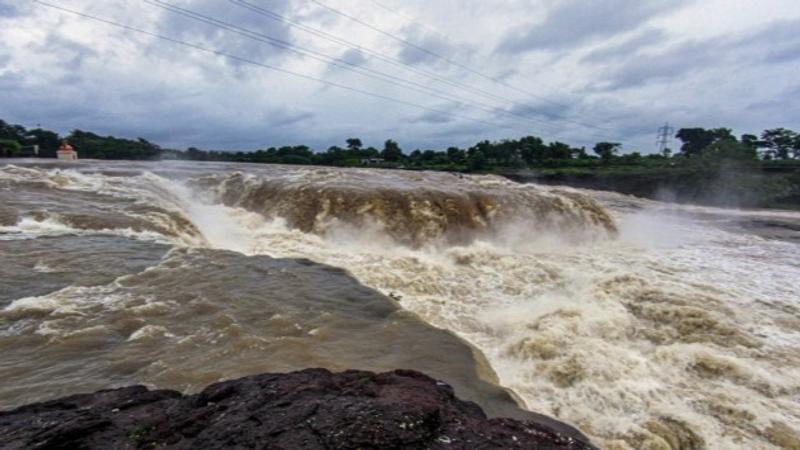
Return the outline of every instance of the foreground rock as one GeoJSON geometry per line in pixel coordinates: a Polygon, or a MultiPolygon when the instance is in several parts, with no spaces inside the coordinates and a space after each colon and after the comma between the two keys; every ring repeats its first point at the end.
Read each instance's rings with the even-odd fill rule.
{"type": "Polygon", "coordinates": [[[416,372],[398,371],[383,374],[355,371],[333,374],[325,370],[316,369],[281,375],[266,374],[215,384],[196,395],[186,396],[174,391],[150,391],[141,386],[105,391],[25,406],[0,414],[0,440],[4,449],[123,449],[146,448],[207,449],[263,448],[278,449],[382,449],[405,448],[463,449],[513,448],[530,449],[593,449],[578,433],[565,426],[558,431],[547,423],[506,419],[488,419],[477,405],[456,399],[450,386],[416,372]]]}

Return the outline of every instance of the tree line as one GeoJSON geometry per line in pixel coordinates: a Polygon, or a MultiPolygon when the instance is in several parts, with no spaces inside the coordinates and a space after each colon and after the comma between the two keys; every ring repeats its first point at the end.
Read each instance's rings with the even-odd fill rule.
{"type": "Polygon", "coordinates": [[[371,166],[405,168],[424,168],[465,171],[483,171],[495,169],[550,168],[559,167],[599,167],[611,165],[655,165],[673,164],[703,158],[750,161],[800,160],[800,134],[784,128],[767,129],[760,136],[745,134],[737,138],[729,128],[681,128],[675,136],[682,143],[678,151],[668,150],[661,154],[642,155],[638,152],[621,153],[622,144],[613,142],[598,142],[590,151],[585,147],[575,147],[559,141],[546,142],[540,137],[530,136],[493,142],[486,140],[467,148],[450,147],[445,150],[419,149],[406,153],[395,140],[387,140],[381,148],[366,146],[357,138],[347,139],[344,146],[332,146],[320,153],[305,145],[274,147],[252,151],[224,151],[204,150],[194,147],[183,150],[165,149],[143,138],[129,139],[98,135],[91,132],[76,130],[62,137],[58,133],[40,128],[29,129],[0,120],[0,156],[9,157],[29,155],[31,147],[38,146],[40,157],[54,157],[62,141],[66,140],[78,150],[81,158],[140,160],[171,159],[307,165],[352,166],[371,166]]]}
{"type": "Polygon", "coordinates": [[[0,120],[0,157],[31,156],[33,146],[39,146],[39,157],[53,157],[64,139],[74,146],[82,159],[158,160],[165,159],[282,164],[438,170],[464,172],[498,173],[520,181],[574,185],[594,189],[613,190],[650,198],[664,199],[664,192],[670,193],[667,199],[724,206],[800,207],[800,134],[784,128],[767,129],[759,135],[749,134],[737,136],[729,128],[681,128],[676,135],[680,145],[675,151],[668,149],[659,154],[623,153],[621,143],[600,141],[589,149],[557,141],[547,142],[535,136],[495,141],[485,140],[467,148],[451,147],[444,150],[421,149],[405,152],[396,140],[388,140],[379,148],[364,145],[359,138],[348,138],[342,146],[332,146],[323,151],[316,151],[305,145],[274,147],[252,151],[227,151],[205,150],[193,147],[183,150],[163,148],[143,138],[129,139],[101,135],[76,129],[65,136],[41,128],[29,129],[0,120]]]}

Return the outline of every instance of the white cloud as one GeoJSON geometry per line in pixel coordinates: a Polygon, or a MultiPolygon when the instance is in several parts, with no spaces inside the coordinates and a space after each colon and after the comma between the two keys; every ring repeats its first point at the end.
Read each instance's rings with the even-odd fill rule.
{"type": "Polygon", "coordinates": [[[793,73],[800,71],[800,41],[792,31],[800,18],[800,6],[795,1],[769,0],[759,1],[756,15],[749,0],[693,2],[676,9],[673,2],[630,2],[626,0],[597,0],[587,9],[584,2],[509,0],[501,3],[476,0],[379,0],[389,10],[364,0],[323,0],[330,5],[441,54],[490,77],[500,77],[514,89],[405,46],[394,40],[307,2],[246,0],[296,21],[413,65],[415,73],[252,12],[229,1],[168,0],[173,4],[376,71],[390,74],[449,94],[509,108],[511,112],[550,122],[544,125],[461,105],[345,70],[188,19],[140,1],[52,0],[53,3],[300,73],[434,109],[445,109],[496,125],[489,126],[324,85],[54,11],[32,2],[0,1],[0,119],[65,131],[76,128],[131,137],[142,136],[165,145],[242,149],[304,142],[321,149],[355,135],[373,146],[393,137],[407,149],[469,145],[481,139],[498,139],[533,134],[581,145],[608,139],[625,142],[628,149],[651,150],[657,127],[667,120],[678,126],[731,126],[744,133],[770,126],[800,128],[797,91],[800,85],[793,73]],[[461,89],[451,83],[475,87],[493,97],[461,89]],[[422,76],[419,70],[450,80],[450,84],[422,76]],[[593,123],[609,131],[600,132],[577,123],[593,123]]]}

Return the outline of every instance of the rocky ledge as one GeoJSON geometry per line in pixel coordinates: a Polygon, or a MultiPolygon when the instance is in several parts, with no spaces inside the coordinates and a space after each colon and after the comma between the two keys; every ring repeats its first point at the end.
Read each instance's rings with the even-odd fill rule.
{"type": "Polygon", "coordinates": [[[407,449],[477,449],[500,448],[538,449],[594,449],[580,434],[566,426],[558,430],[548,423],[507,419],[488,419],[477,405],[457,399],[450,386],[413,371],[398,371],[381,374],[357,371],[334,374],[325,370],[316,369],[287,374],[265,374],[211,385],[199,394],[187,395],[168,390],[151,391],[140,385],[34,404],[0,413],[0,440],[4,449],[128,449],[155,448],[194,449],[407,449]]]}

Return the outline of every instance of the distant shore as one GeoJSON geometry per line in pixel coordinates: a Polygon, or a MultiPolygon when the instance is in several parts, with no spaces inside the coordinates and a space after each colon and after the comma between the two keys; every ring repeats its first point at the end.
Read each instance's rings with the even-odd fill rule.
{"type": "Polygon", "coordinates": [[[164,148],[143,138],[131,139],[103,136],[88,131],[74,130],[66,137],[42,128],[30,129],[0,121],[0,157],[31,157],[54,158],[62,145],[76,149],[80,158],[108,160],[179,160],[420,170],[503,175],[516,181],[567,185],[583,188],[615,191],[651,199],[725,207],[800,208],[800,134],[784,128],[767,129],[759,136],[747,134],[737,137],[730,128],[682,128],[675,134],[681,145],[677,153],[665,147],[660,153],[646,154],[630,150],[622,154],[622,143],[599,142],[589,149],[557,141],[548,142],[536,135],[493,142],[481,141],[468,148],[450,147],[445,150],[417,149],[406,153],[395,140],[385,140],[382,149],[364,145],[360,138],[347,138],[345,148],[334,145],[323,151],[316,151],[305,145],[286,146],[246,151],[203,150],[195,147],[180,150],[164,148]]]}

